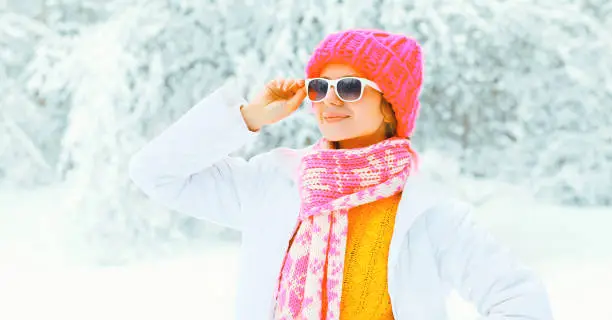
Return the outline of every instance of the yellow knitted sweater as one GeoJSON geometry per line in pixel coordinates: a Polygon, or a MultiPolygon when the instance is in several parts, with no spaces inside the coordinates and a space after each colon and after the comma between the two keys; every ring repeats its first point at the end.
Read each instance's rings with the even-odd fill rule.
{"type": "Polygon", "coordinates": [[[394,225],[396,212],[401,193],[397,195],[353,208],[349,210],[348,219],[348,230],[346,250],[340,311],[340,319],[360,320],[358,319],[379,320],[393,319],[390,298],[388,293],[387,272],[387,267],[389,248],[394,225]]]}

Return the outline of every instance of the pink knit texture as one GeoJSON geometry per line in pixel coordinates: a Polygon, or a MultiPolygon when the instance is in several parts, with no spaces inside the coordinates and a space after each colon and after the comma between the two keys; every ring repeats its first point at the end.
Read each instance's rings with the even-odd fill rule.
{"type": "Polygon", "coordinates": [[[392,106],[398,122],[397,133],[398,137],[410,137],[413,133],[420,106],[419,97],[423,79],[423,68],[421,47],[416,41],[401,34],[394,34],[378,30],[353,29],[330,34],[315,49],[306,67],[306,77],[311,78],[319,77],[324,67],[332,63],[349,65],[377,84],[381,88],[384,97],[392,106]]]}
{"type": "Polygon", "coordinates": [[[414,153],[407,139],[395,137],[364,148],[350,149],[328,149],[329,142],[323,139],[301,160],[299,187],[302,202],[294,237],[286,256],[280,274],[274,316],[276,320],[303,319],[338,319],[340,314],[340,305],[347,235],[349,209],[367,203],[388,197],[400,192],[413,168],[414,153]],[[326,314],[322,314],[324,299],[322,295],[324,287],[327,294],[326,314]],[[326,275],[327,281],[322,283],[326,275]]]}

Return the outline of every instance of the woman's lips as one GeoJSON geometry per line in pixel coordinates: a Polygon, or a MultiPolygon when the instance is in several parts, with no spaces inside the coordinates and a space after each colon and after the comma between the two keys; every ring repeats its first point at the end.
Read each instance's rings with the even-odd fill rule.
{"type": "Polygon", "coordinates": [[[345,117],[324,117],[325,122],[330,123],[334,123],[339,122],[349,117],[347,116],[343,116],[345,117]]]}
{"type": "Polygon", "coordinates": [[[349,117],[348,115],[336,114],[323,114],[323,120],[328,123],[332,123],[339,122],[349,117]]]}

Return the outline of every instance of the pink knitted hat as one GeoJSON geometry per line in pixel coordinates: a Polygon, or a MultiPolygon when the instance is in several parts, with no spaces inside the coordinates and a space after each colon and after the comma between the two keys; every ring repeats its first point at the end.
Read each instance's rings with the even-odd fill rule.
{"type": "Polygon", "coordinates": [[[409,137],[413,132],[420,105],[418,98],[423,80],[422,69],[423,69],[421,48],[416,41],[401,34],[394,34],[379,30],[367,29],[353,29],[330,34],[318,45],[309,60],[306,69],[306,77],[311,78],[318,77],[325,66],[330,63],[347,64],[363,74],[367,78],[373,81],[381,88],[384,97],[392,106],[398,123],[397,132],[398,137],[409,137]]]}

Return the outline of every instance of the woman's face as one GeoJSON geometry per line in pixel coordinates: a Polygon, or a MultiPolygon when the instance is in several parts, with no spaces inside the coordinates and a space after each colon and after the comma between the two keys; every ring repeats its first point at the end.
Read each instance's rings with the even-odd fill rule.
{"type": "MultiPolygon", "coordinates": [[[[330,88],[325,99],[320,102],[313,102],[313,109],[318,121],[317,122],[322,135],[329,141],[338,141],[341,148],[351,148],[364,147],[381,141],[385,139],[385,127],[384,118],[381,106],[382,98],[382,94],[369,86],[366,85],[361,99],[354,102],[345,102],[339,99],[334,89],[330,88]]],[[[320,78],[335,79],[351,76],[360,77],[364,77],[348,65],[336,64],[330,64],[323,69],[320,78]]]]}

